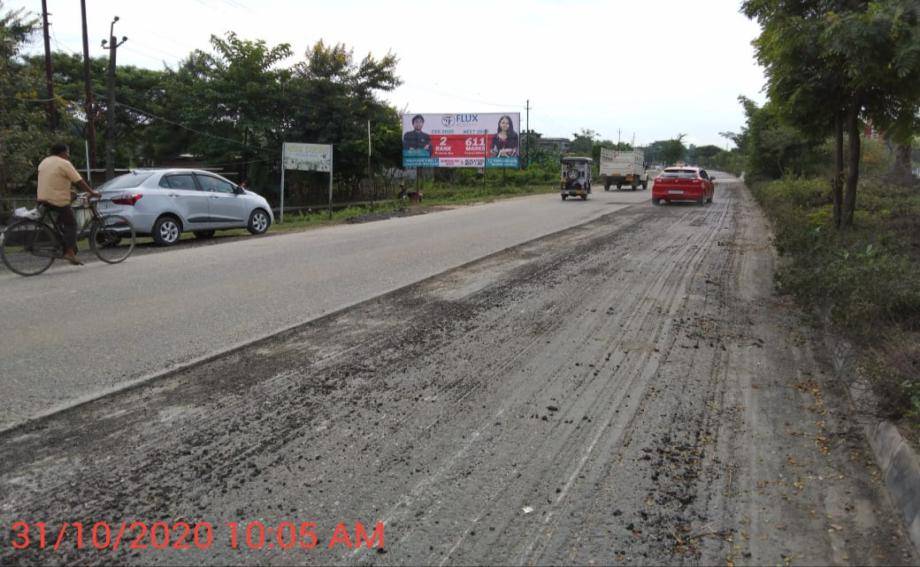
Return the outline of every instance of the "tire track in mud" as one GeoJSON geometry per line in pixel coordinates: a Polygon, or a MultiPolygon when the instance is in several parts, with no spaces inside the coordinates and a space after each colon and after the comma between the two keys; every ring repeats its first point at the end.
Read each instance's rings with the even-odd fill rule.
{"type": "MultiPolygon", "coordinates": [[[[585,394],[596,400],[584,413],[594,415],[604,415],[602,423],[590,430],[590,441],[583,455],[576,455],[582,451],[583,443],[569,442],[568,447],[577,448],[568,454],[558,454],[556,460],[564,464],[574,459],[579,465],[564,476],[567,480],[553,503],[554,507],[559,507],[576,477],[580,473],[604,429],[608,427],[615,414],[611,411],[606,416],[599,406],[610,403],[611,408],[619,407],[623,401],[623,395],[617,400],[610,390],[618,388],[640,398],[648,384],[642,381],[640,390],[636,391],[635,385],[648,370],[646,365],[651,364],[653,369],[657,365],[647,354],[628,364],[627,356],[611,361],[609,355],[593,365],[598,369],[593,373],[594,378],[591,385],[598,381],[599,388],[585,394]],[[632,378],[625,385],[613,379],[611,375],[603,375],[609,364],[632,378]]],[[[690,255],[693,245],[679,248],[680,253],[675,258],[663,258],[662,266],[666,267],[648,288],[650,296],[672,298],[667,307],[669,312],[680,298],[679,292],[683,281],[669,282],[675,273],[682,274],[685,267],[692,266],[699,251],[690,255]]],[[[625,340],[622,336],[632,336],[633,326],[643,325],[650,314],[652,303],[647,296],[639,296],[635,305],[618,305],[618,310],[627,314],[622,325],[622,334],[604,346],[603,351],[621,353],[625,340]]],[[[652,344],[661,345],[658,340],[664,329],[661,325],[654,329],[652,344]]],[[[595,334],[604,325],[602,320],[585,332],[589,336],[595,334]]],[[[618,294],[614,292],[596,303],[609,303],[617,298],[618,294]]],[[[525,563],[533,550],[527,549],[522,557],[515,559],[519,563],[525,563]]],[[[636,415],[635,410],[631,415],[630,422],[620,430],[630,432],[630,426],[636,415]]],[[[543,516],[543,523],[547,524],[553,517],[552,512],[543,516]]]]}
{"type": "MultiPolygon", "coordinates": [[[[640,383],[641,389],[633,394],[639,394],[640,400],[627,422],[620,428],[622,435],[621,440],[610,437],[601,454],[612,453],[615,457],[596,464],[599,469],[583,483],[584,487],[596,486],[602,483],[601,479],[610,478],[612,468],[623,460],[623,452],[631,443],[633,435],[638,432],[638,419],[648,411],[649,396],[654,396],[660,385],[656,381],[660,376],[660,365],[668,362],[669,353],[673,351],[678,339],[678,335],[670,333],[671,327],[669,319],[660,320],[654,329],[656,350],[663,353],[661,362],[654,357],[644,356],[637,362],[635,372],[638,376],[644,373],[648,377],[640,383]]],[[[689,281],[688,276],[696,271],[708,250],[712,238],[708,237],[688,242],[688,247],[697,249],[679,270],[672,270],[679,279],[674,289],[665,295],[674,298],[660,315],[664,317],[672,317],[686,308],[687,300],[685,294],[689,281]]],[[[604,525],[595,519],[604,513],[599,511],[598,500],[587,498],[584,502],[592,502],[582,514],[583,517],[570,545],[575,549],[579,547],[586,532],[589,532],[592,525],[604,525]]],[[[711,217],[716,217],[716,230],[723,224],[724,214],[707,215],[706,221],[711,221],[711,217]]],[[[643,332],[642,328],[648,324],[643,315],[639,321],[641,327],[635,330],[637,334],[643,332]]],[[[584,562],[585,558],[579,558],[573,552],[566,560],[584,562]]],[[[608,422],[615,417],[619,410],[613,410],[608,417],[608,422]]],[[[546,535],[544,548],[549,545],[549,534],[546,535]]],[[[694,221],[694,225],[703,226],[698,221],[694,221]]],[[[655,292],[656,297],[663,294],[655,292]]]]}

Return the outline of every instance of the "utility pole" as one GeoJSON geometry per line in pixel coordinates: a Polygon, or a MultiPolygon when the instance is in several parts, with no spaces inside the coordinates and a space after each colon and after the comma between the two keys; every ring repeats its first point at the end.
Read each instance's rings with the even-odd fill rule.
{"type": "MultiPolygon", "coordinates": [[[[84,70],[83,68],[85,88],[85,111],[87,120],[86,131],[88,150],[88,160],[87,169],[92,170],[96,165],[95,111],[94,98],[91,79],[91,64],[89,54],[87,23],[86,0],[81,0],[84,70]]],[[[88,178],[87,182],[92,182],[88,178]]]]}
{"type": "Polygon", "coordinates": [[[372,155],[371,122],[369,119],[367,122],[368,150],[367,159],[367,170],[368,180],[370,184],[371,193],[372,195],[371,200],[375,201],[376,194],[374,181],[372,173],[372,167],[371,163],[372,155]]]}
{"type": "Polygon", "coordinates": [[[526,129],[527,133],[526,146],[527,157],[526,162],[526,167],[529,168],[531,161],[531,143],[532,133],[529,126],[529,112],[530,110],[529,99],[527,99],[526,104],[526,129]]]}
{"type": "Polygon", "coordinates": [[[53,80],[49,30],[47,4],[47,0],[42,0],[43,31],[44,39],[46,84],[47,92],[47,108],[50,128],[53,132],[57,127],[57,117],[54,100],[53,80]]]}
{"type": "Polygon", "coordinates": [[[120,43],[114,35],[114,24],[120,20],[116,15],[111,23],[109,40],[102,40],[102,47],[109,50],[109,65],[107,75],[107,89],[106,144],[106,180],[112,179],[114,175],[115,163],[115,122],[116,88],[115,82],[116,68],[117,48],[124,44],[128,38],[123,36],[120,43]]]}

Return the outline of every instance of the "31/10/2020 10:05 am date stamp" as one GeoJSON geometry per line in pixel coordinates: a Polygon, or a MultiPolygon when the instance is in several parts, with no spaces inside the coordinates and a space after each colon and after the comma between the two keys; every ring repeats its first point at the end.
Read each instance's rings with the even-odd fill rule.
{"type": "MultiPolygon", "coordinates": [[[[15,551],[77,549],[115,552],[121,549],[134,550],[207,550],[219,545],[232,549],[263,550],[277,549],[286,550],[312,550],[321,546],[320,529],[316,522],[281,521],[275,524],[267,524],[261,521],[231,522],[217,526],[208,522],[149,522],[135,521],[116,523],[102,521],[90,523],[78,522],[66,522],[56,525],[39,522],[17,521],[10,528],[10,545],[15,551]]],[[[351,526],[341,521],[331,532],[326,549],[346,548],[354,549],[363,548],[384,550],[384,522],[378,522],[370,531],[360,521],[351,526]]]]}

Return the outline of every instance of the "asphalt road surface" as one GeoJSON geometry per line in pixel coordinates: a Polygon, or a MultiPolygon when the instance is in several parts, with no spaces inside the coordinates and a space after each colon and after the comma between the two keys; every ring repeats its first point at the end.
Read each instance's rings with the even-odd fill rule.
{"type": "Polygon", "coordinates": [[[0,270],[0,352],[0,375],[4,380],[4,396],[0,397],[0,429],[54,409],[291,326],[421,280],[508,247],[576,225],[649,198],[649,191],[604,193],[602,186],[588,201],[561,202],[557,194],[530,197],[412,217],[284,235],[245,239],[216,246],[181,246],[161,254],[138,255],[115,267],[96,263],[79,268],[57,264],[46,274],[28,279],[0,270]]]}
{"type": "Polygon", "coordinates": [[[918,564],[880,480],[864,438],[850,419],[843,391],[832,378],[819,341],[799,321],[799,312],[772,293],[773,258],[766,225],[748,192],[739,183],[720,183],[714,205],[653,207],[646,202],[499,253],[315,321],[218,359],[0,434],[0,563],[107,563],[143,564],[918,564]],[[49,549],[39,550],[37,527],[28,550],[14,550],[22,532],[4,530],[16,521],[46,522],[49,549]],[[341,522],[356,541],[356,521],[365,526],[371,548],[352,549],[334,532],[341,522]],[[98,527],[95,543],[84,533],[82,550],[73,522],[98,527]],[[384,545],[370,534],[380,521],[384,545]],[[199,528],[194,541],[182,524],[199,528]]]}

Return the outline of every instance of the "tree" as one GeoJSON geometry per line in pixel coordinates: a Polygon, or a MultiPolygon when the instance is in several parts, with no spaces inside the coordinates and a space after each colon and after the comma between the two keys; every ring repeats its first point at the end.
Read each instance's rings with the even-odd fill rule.
{"type": "Polygon", "coordinates": [[[819,148],[823,142],[820,138],[807,136],[787,120],[777,103],[770,100],[762,107],[758,107],[753,101],[742,96],[739,100],[744,108],[747,123],[740,134],[734,135],[747,154],[747,170],[752,176],[775,179],[787,174],[800,175],[815,172],[821,159],[819,148]]]}
{"type": "Polygon", "coordinates": [[[647,159],[651,161],[663,162],[666,165],[671,165],[684,159],[687,149],[683,143],[686,134],[679,133],[676,137],[668,140],[662,140],[656,141],[649,145],[653,159],[647,155],[647,159]]]}
{"type": "Polygon", "coordinates": [[[211,36],[211,52],[195,51],[168,77],[169,83],[164,97],[175,109],[169,114],[179,117],[177,121],[207,135],[194,135],[189,130],[174,126],[168,130],[185,130],[178,138],[189,146],[188,150],[209,160],[229,165],[243,178],[250,178],[255,165],[271,159],[280,152],[281,132],[285,112],[292,102],[284,87],[291,73],[278,65],[292,55],[290,45],[284,43],[271,47],[261,40],[253,41],[240,38],[230,31],[225,37],[211,36]]]}
{"type": "Polygon", "coordinates": [[[694,161],[706,167],[710,167],[711,162],[715,156],[723,152],[723,151],[720,147],[713,145],[703,145],[705,146],[694,147],[694,155],[695,157],[694,161]]]}
{"type": "Polygon", "coordinates": [[[396,73],[397,58],[392,52],[378,59],[369,54],[357,63],[351,51],[343,44],[328,46],[320,40],[305,54],[305,60],[294,67],[290,91],[300,103],[293,106],[289,134],[301,140],[335,144],[335,168],[342,178],[354,184],[363,177],[366,170],[367,132],[367,120],[371,121],[375,146],[374,167],[397,167],[401,162],[401,126],[397,110],[379,99],[377,92],[394,90],[401,82],[396,73]]]}
{"type": "Polygon", "coordinates": [[[7,11],[0,0],[0,196],[7,196],[13,187],[21,187],[33,176],[38,159],[44,155],[49,143],[43,106],[39,101],[42,90],[40,76],[34,73],[20,58],[21,49],[27,44],[37,25],[37,20],[26,15],[22,9],[7,11]]]}
{"type": "Polygon", "coordinates": [[[569,148],[570,153],[577,154],[583,156],[591,156],[593,153],[594,146],[599,137],[598,133],[591,129],[582,128],[579,133],[573,133],[573,140],[570,145],[569,148]]]}
{"type": "Polygon", "coordinates": [[[821,138],[833,131],[835,143],[835,173],[832,184],[834,197],[834,221],[839,228],[852,225],[859,177],[861,121],[867,119],[884,126],[904,125],[912,121],[920,96],[920,87],[916,78],[920,73],[920,40],[918,36],[918,13],[920,7],[914,0],[747,0],[742,5],[742,12],[761,23],[762,31],[755,44],[758,59],[767,71],[769,99],[801,129],[821,138]],[[844,184],[844,133],[848,138],[848,169],[844,184]]]}
{"type": "MultiPolygon", "coordinates": [[[[159,114],[171,111],[166,103],[167,91],[167,70],[153,70],[123,65],[118,67],[118,104],[115,110],[115,126],[118,143],[116,147],[116,163],[120,166],[132,167],[155,164],[157,159],[171,156],[160,152],[156,141],[162,139],[176,141],[167,124],[158,122],[135,108],[159,114]]],[[[69,113],[73,119],[75,136],[79,138],[85,135],[84,131],[86,120],[82,110],[85,106],[85,90],[83,82],[83,59],[81,55],[55,52],[52,57],[56,90],[59,97],[73,109],[81,109],[69,113]]],[[[97,117],[104,115],[107,108],[105,83],[108,58],[101,57],[90,60],[90,77],[98,108],[97,117]]],[[[36,74],[43,72],[44,59],[40,56],[32,56],[26,60],[36,74]]],[[[97,121],[97,127],[103,136],[109,126],[105,120],[97,121]]],[[[73,156],[75,163],[83,162],[83,151],[78,151],[73,156]]]]}
{"type": "MultiPolygon", "coordinates": [[[[368,122],[372,125],[373,157],[372,167],[377,170],[400,164],[401,128],[398,113],[393,107],[379,100],[377,92],[395,89],[400,83],[395,73],[397,59],[392,53],[378,59],[369,55],[356,62],[351,51],[341,44],[329,46],[320,41],[306,52],[303,60],[286,67],[281,64],[293,54],[288,44],[270,46],[263,41],[243,40],[231,31],[224,38],[212,36],[212,52],[195,51],[174,71],[167,71],[162,100],[152,110],[171,119],[149,134],[155,154],[192,152],[213,163],[231,167],[255,185],[272,186],[280,173],[279,160],[282,142],[309,142],[334,144],[336,177],[353,184],[367,175],[368,122]]],[[[295,184],[305,176],[292,175],[295,184]]]]}

